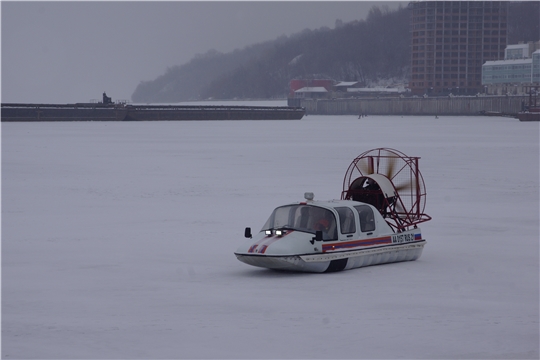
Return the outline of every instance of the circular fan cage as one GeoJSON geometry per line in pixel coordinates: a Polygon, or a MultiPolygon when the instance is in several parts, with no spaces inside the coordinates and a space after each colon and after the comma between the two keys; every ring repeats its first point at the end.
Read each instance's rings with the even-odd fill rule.
{"type": "Polygon", "coordinates": [[[429,216],[424,213],[426,197],[426,193],[424,181],[418,167],[419,157],[410,157],[396,150],[388,148],[377,148],[363,153],[354,159],[345,174],[341,199],[359,201],[371,204],[377,208],[391,227],[397,232],[407,231],[411,227],[416,228],[417,224],[430,220],[429,216]]]}

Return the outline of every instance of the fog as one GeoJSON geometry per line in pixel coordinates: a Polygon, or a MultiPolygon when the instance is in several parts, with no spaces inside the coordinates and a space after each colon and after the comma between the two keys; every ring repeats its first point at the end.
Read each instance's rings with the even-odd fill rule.
{"type": "Polygon", "coordinates": [[[300,32],[305,29],[334,28],[337,19],[347,22],[364,19],[374,5],[396,9],[399,5],[406,6],[407,2],[371,2],[357,1],[335,2],[288,1],[270,2],[128,2],[40,2],[1,2],[2,38],[2,102],[45,103],[64,103],[85,102],[100,98],[104,91],[115,100],[129,100],[137,85],[142,81],[152,80],[164,73],[168,67],[185,64],[198,54],[203,54],[212,49],[225,53],[253,44],[300,32]]]}

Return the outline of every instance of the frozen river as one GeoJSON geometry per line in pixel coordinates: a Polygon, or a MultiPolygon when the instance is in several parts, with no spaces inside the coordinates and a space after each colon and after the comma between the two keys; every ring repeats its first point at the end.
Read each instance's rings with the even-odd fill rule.
{"type": "Polygon", "coordinates": [[[2,358],[108,359],[115,358],[431,358],[537,359],[539,355],[539,123],[523,123],[511,118],[467,117],[402,117],[308,116],[299,121],[2,123],[2,358]],[[394,148],[410,156],[418,156],[427,191],[426,213],[434,219],[421,225],[427,243],[421,258],[414,262],[382,265],[329,274],[282,273],[251,267],[238,261],[233,253],[243,241],[244,226],[259,230],[275,206],[302,200],[304,192],[313,191],[317,200],[339,198],[345,173],[351,161],[362,152],[379,147],[394,148]]]}

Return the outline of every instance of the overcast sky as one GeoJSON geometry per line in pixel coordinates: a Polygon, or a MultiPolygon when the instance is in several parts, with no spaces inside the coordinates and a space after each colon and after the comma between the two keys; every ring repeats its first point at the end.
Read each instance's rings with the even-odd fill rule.
{"type": "MultiPolygon", "coordinates": [[[[315,29],[325,26],[334,29],[336,18],[346,22],[364,19],[372,6],[376,5],[396,9],[400,3],[383,1],[376,2],[358,1],[330,2],[314,1],[242,2],[173,1],[161,2],[137,2],[133,1],[111,2],[18,2],[1,1],[1,58],[2,102],[43,103],[64,103],[85,102],[100,98],[104,91],[115,100],[129,100],[137,85],[142,81],[152,80],[165,72],[168,67],[185,64],[197,54],[202,54],[211,49],[226,53],[235,49],[299,32],[306,28],[315,29]]],[[[400,2],[404,7],[408,2],[400,2]]]]}

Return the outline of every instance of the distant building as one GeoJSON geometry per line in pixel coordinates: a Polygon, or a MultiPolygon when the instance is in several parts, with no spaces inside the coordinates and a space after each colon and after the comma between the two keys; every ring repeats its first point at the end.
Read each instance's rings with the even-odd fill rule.
{"type": "Polygon", "coordinates": [[[496,61],[487,61],[482,67],[482,83],[485,93],[499,95],[513,95],[526,94],[531,84],[540,83],[540,49],[540,42],[531,42],[526,44],[522,43],[513,45],[508,45],[505,50],[505,59],[496,61]]]}
{"type": "Polygon", "coordinates": [[[339,82],[333,86],[333,90],[337,92],[346,92],[352,89],[360,88],[362,85],[362,83],[357,81],[348,82],[342,81],[343,82],[339,82]]]}
{"type": "Polygon", "coordinates": [[[396,87],[375,87],[365,88],[363,82],[355,81],[336,81],[329,79],[295,79],[290,81],[290,90],[288,98],[288,106],[299,106],[301,99],[333,99],[338,98],[343,99],[347,98],[386,97],[393,97],[404,96],[408,91],[403,84],[396,87]]]}
{"type": "Polygon", "coordinates": [[[530,48],[529,44],[525,44],[521,43],[523,44],[508,45],[505,50],[505,60],[531,58],[529,50],[530,48]]]}
{"type": "Polygon", "coordinates": [[[540,84],[540,50],[536,50],[532,55],[532,81],[533,83],[540,84]]]}
{"type": "Polygon", "coordinates": [[[321,86],[322,87],[304,87],[295,91],[295,98],[324,98],[328,97],[328,93],[329,93],[327,89],[321,86]]]}
{"type": "Polygon", "coordinates": [[[322,87],[328,92],[332,91],[333,87],[336,82],[331,79],[294,79],[289,82],[289,93],[288,98],[295,98],[299,96],[299,95],[303,96],[310,91],[308,90],[304,90],[298,93],[297,91],[304,88],[318,88],[322,87]]]}
{"type": "Polygon", "coordinates": [[[385,97],[394,97],[403,96],[408,93],[404,87],[376,87],[372,88],[352,88],[348,89],[348,94],[349,94],[357,98],[364,97],[378,97],[376,98],[385,97]]]}
{"type": "Polygon", "coordinates": [[[411,77],[409,85],[412,94],[419,95],[474,94],[482,92],[482,65],[487,61],[504,59],[504,53],[507,43],[507,25],[508,3],[503,1],[426,1],[424,2],[411,2],[409,6],[411,13],[411,77]]]}

